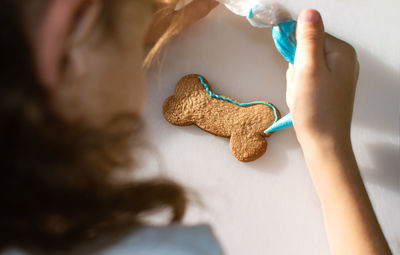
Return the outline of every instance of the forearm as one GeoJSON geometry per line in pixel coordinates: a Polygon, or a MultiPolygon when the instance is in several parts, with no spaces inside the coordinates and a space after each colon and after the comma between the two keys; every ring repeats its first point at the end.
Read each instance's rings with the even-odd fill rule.
{"type": "Polygon", "coordinates": [[[333,254],[391,254],[390,250],[378,223],[363,183],[351,146],[350,142],[337,142],[315,143],[311,140],[303,148],[305,158],[312,178],[322,205],[328,239],[333,254]]]}

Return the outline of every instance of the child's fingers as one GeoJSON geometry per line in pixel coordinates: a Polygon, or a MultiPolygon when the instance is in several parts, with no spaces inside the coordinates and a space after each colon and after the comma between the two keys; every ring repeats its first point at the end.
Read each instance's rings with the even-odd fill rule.
{"type": "Polygon", "coordinates": [[[289,84],[291,84],[293,80],[294,69],[293,65],[289,63],[288,68],[286,74],[286,79],[289,84]]]}
{"type": "Polygon", "coordinates": [[[300,14],[296,31],[297,47],[295,61],[295,66],[300,66],[309,68],[314,69],[319,67],[325,65],[325,60],[324,41],[325,35],[324,28],[321,16],[317,11],[310,9],[306,9],[300,14]]]}
{"type": "Polygon", "coordinates": [[[356,62],[357,59],[355,50],[351,45],[331,35],[326,34],[325,42],[325,46],[326,58],[327,65],[330,71],[336,70],[340,70],[344,68],[350,68],[348,67],[354,68],[357,63],[356,62]]]}
{"type": "Polygon", "coordinates": [[[286,90],[286,102],[289,108],[291,108],[292,104],[292,92],[293,90],[292,85],[293,87],[294,70],[293,65],[289,63],[289,66],[286,73],[286,85],[287,83],[286,90]]]}

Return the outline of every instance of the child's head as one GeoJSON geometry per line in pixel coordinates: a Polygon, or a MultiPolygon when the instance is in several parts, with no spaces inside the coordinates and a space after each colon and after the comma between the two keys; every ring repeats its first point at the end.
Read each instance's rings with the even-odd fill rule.
{"type": "Polygon", "coordinates": [[[145,81],[142,66],[145,55],[144,40],[156,3],[149,0],[2,0],[0,4],[0,52],[3,57],[0,66],[0,117],[1,121],[0,132],[1,141],[0,158],[2,164],[0,180],[0,246],[16,245],[27,246],[35,244],[56,248],[92,237],[99,233],[140,225],[138,215],[146,211],[163,207],[172,207],[174,220],[180,220],[183,214],[186,201],[182,188],[173,183],[165,180],[117,185],[112,181],[111,174],[129,167],[130,161],[129,150],[143,102],[145,81]]]}
{"type": "Polygon", "coordinates": [[[144,40],[153,10],[153,2],[148,0],[119,0],[115,1],[83,0],[66,1],[62,0],[38,0],[28,4],[29,9],[25,8],[26,18],[24,24],[28,32],[28,38],[32,45],[37,74],[43,88],[51,97],[50,103],[57,113],[68,121],[73,122],[83,119],[92,125],[103,126],[111,117],[122,113],[139,114],[144,95],[144,76],[142,70],[144,54],[144,40]]]}

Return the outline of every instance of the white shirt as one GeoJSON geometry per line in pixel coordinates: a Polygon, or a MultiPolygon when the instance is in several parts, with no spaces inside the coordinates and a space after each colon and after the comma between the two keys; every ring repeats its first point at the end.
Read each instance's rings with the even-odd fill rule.
{"type": "Polygon", "coordinates": [[[100,252],[99,254],[104,255],[108,254],[117,255],[150,255],[222,255],[223,253],[221,248],[211,229],[208,225],[186,226],[178,224],[174,224],[166,227],[144,227],[127,236],[111,247],[100,252]]]}
{"type": "MultiPolygon", "coordinates": [[[[96,249],[82,250],[73,252],[74,255],[80,254],[117,255],[222,255],[223,251],[212,231],[211,227],[207,225],[186,226],[179,224],[173,224],[168,226],[149,226],[143,227],[128,234],[111,245],[100,250],[96,249]]],[[[18,249],[9,249],[2,253],[2,255],[26,255],[26,253],[18,249]]],[[[68,253],[56,253],[59,254],[70,254],[68,253]]]]}

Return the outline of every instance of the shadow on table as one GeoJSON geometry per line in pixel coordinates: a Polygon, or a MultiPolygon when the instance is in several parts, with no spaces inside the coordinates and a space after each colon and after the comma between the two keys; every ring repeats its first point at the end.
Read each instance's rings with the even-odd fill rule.
{"type": "Polygon", "coordinates": [[[387,143],[381,142],[377,143],[367,142],[363,145],[369,153],[373,161],[372,167],[362,169],[363,175],[368,182],[374,183],[395,192],[400,193],[400,169],[399,126],[400,78],[400,70],[393,70],[380,60],[373,56],[366,50],[360,48],[357,49],[360,65],[360,78],[358,84],[355,103],[355,108],[353,120],[353,125],[364,130],[366,135],[377,136],[382,136],[386,141],[390,136],[391,143],[387,143]]]}
{"type": "Polygon", "coordinates": [[[360,167],[362,171],[363,176],[366,181],[373,183],[389,190],[393,192],[400,193],[400,164],[399,159],[400,155],[399,148],[393,145],[385,144],[366,144],[366,146],[374,163],[372,167],[360,167]]]}
{"type": "Polygon", "coordinates": [[[400,88],[400,70],[393,70],[380,60],[370,55],[370,53],[361,48],[357,48],[358,56],[360,64],[360,77],[358,82],[355,103],[355,110],[353,120],[353,124],[364,128],[373,130],[385,135],[389,135],[397,138],[399,134],[399,128],[395,126],[399,124],[400,88]]]}

